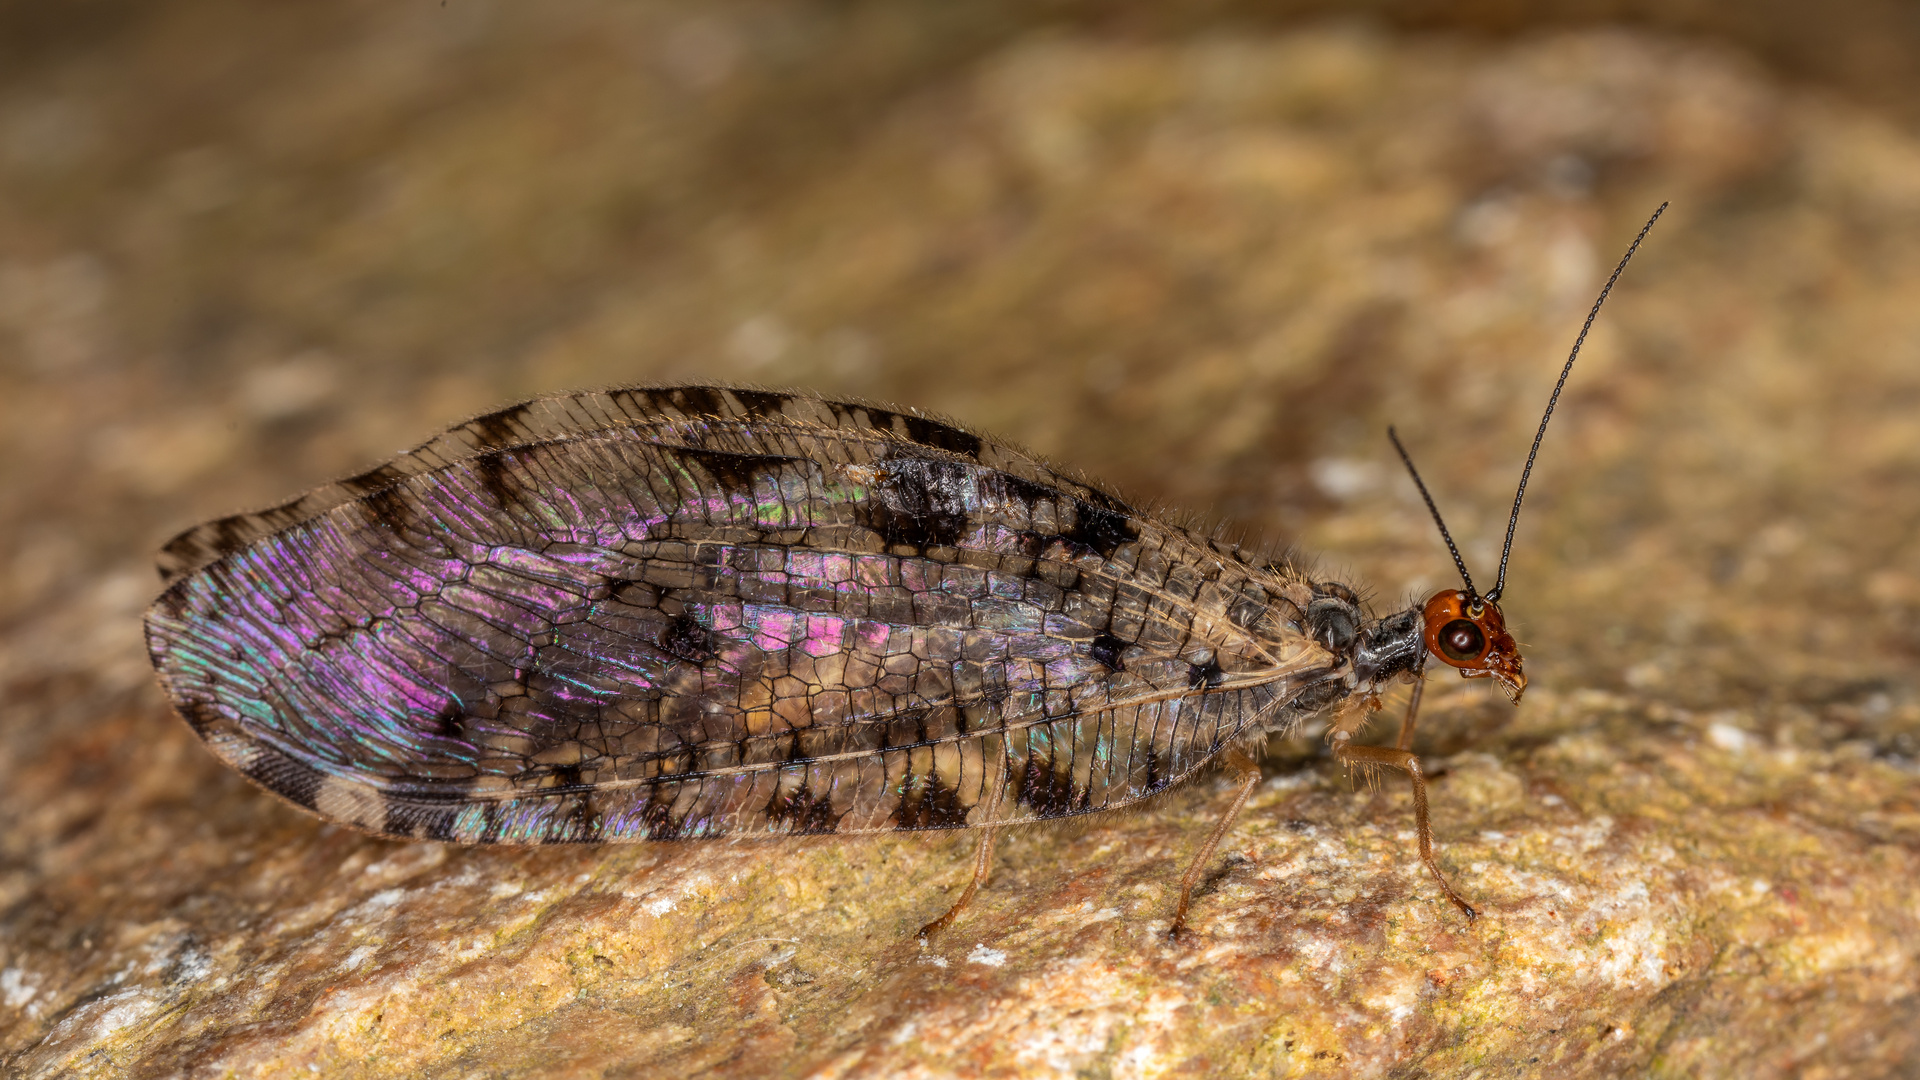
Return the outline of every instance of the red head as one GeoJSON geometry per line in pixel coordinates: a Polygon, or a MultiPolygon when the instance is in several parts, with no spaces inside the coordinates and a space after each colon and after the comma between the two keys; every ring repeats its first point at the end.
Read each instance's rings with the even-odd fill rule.
{"type": "Polygon", "coordinates": [[[1505,628],[1503,615],[1496,603],[1460,590],[1445,590],[1430,597],[1423,610],[1424,640],[1429,653],[1443,662],[1461,670],[1463,678],[1495,678],[1510,699],[1517,704],[1527,684],[1517,644],[1505,628]]]}

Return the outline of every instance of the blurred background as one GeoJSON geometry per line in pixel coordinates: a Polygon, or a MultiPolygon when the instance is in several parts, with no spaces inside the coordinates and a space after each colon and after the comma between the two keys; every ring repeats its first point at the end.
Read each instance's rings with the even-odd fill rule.
{"type": "MultiPolygon", "coordinates": [[[[1903,2],[1029,3],[856,2],[255,4],[6,1],[0,5],[0,797],[0,906],[16,939],[57,954],[127,910],[86,908],[92,890],[209,828],[237,833],[264,807],[289,829],[309,828],[217,768],[166,715],[142,653],[138,617],[157,590],[150,553],[180,528],[360,470],[478,411],[544,390],[639,381],[734,380],[894,401],[950,415],[1110,482],[1130,498],[1309,560],[1389,607],[1450,582],[1450,564],[1383,434],[1397,423],[1477,572],[1491,581],[1512,486],[1557,368],[1606,272],[1656,204],[1673,202],[1598,324],[1545,446],[1519,532],[1506,608],[1528,650],[1531,712],[1447,683],[1422,746],[1510,757],[1591,722],[1581,701],[1632,702],[1618,745],[1800,748],[1910,769],[1920,745],[1920,142],[1920,8],[1903,2]]],[[[1920,808],[1896,794],[1835,796],[1819,820],[1917,843],[1920,808]]],[[[54,1030],[51,982],[0,982],[9,1053],[54,1030]]],[[[153,919],[224,871],[208,864],[138,895],[153,919]]],[[[1784,779],[1755,800],[1814,799],[1784,779]]]]}

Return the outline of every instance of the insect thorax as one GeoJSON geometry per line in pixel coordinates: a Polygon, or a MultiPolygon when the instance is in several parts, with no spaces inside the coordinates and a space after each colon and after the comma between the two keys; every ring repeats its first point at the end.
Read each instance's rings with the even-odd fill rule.
{"type": "Polygon", "coordinates": [[[1313,597],[1303,613],[1304,631],[1345,662],[1349,674],[1344,684],[1350,690],[1375,691],[1402,674],[1418,670],[1425,649],[1420,611],[1412,608],[1375,619],[1367,618],[1354,591],[1339,582],[1312,583],[1313,597]]]}

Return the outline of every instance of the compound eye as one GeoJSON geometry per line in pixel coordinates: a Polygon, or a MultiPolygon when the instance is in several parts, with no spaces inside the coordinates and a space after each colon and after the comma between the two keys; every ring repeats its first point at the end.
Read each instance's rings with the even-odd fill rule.
{"type": "Polygon", "coordinates": [[[1477,660],[1485,650],[1487,645],[1486,638],[1479,626],[1467,619],[1455,619],[1444,625],[1437,636],[1437,642],[1444,657],[1455,662],[1466,663],[1477,660]]]}

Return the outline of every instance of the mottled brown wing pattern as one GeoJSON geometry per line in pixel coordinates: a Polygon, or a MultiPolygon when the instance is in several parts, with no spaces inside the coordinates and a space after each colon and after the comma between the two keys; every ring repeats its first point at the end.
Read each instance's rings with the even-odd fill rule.
{"type": "Polygon", "coordinates": [[[1249,734],[1280,725],[1346,692],[1332,654],[1299,632],[1309,587],[1291,575],[1246,564],[1233,549],[1143,516],[1020,452],[910,414],[801,396],[681,387],[545,399],[502,419],[474,421],[410,454],[381,488],[352,494],[353,480],[264,515],[190,533],[168,548],[181,570],[148,618],[150,652],[173,701],[219,755],[281,795],[327,816],[384,834],[479,842],[557,842],[980,826],[1102,810],[1152,796],[1249,734]]]}
{"type": "Polygon", "coordinates": [[[394,486],[398,483],[486,453],[607,432],[633,431],[640,439],[663,438],[672,445],[689,438],[729,452],[755,455],[773,453],[772,444],[781,440],[885,439],[964,459],[1045,485],[1109,509],[1125,510],[1118,499],[1018,448],[914,411],[858,401],[837,401],[806,393],[711,385],[625,387],[542,396],[476,417],[371,470],[323,486],[274,508],[220,518],[184,531],[162,548],[157,563],[163,582],[170,582],[277,532],[394,486]]]}

